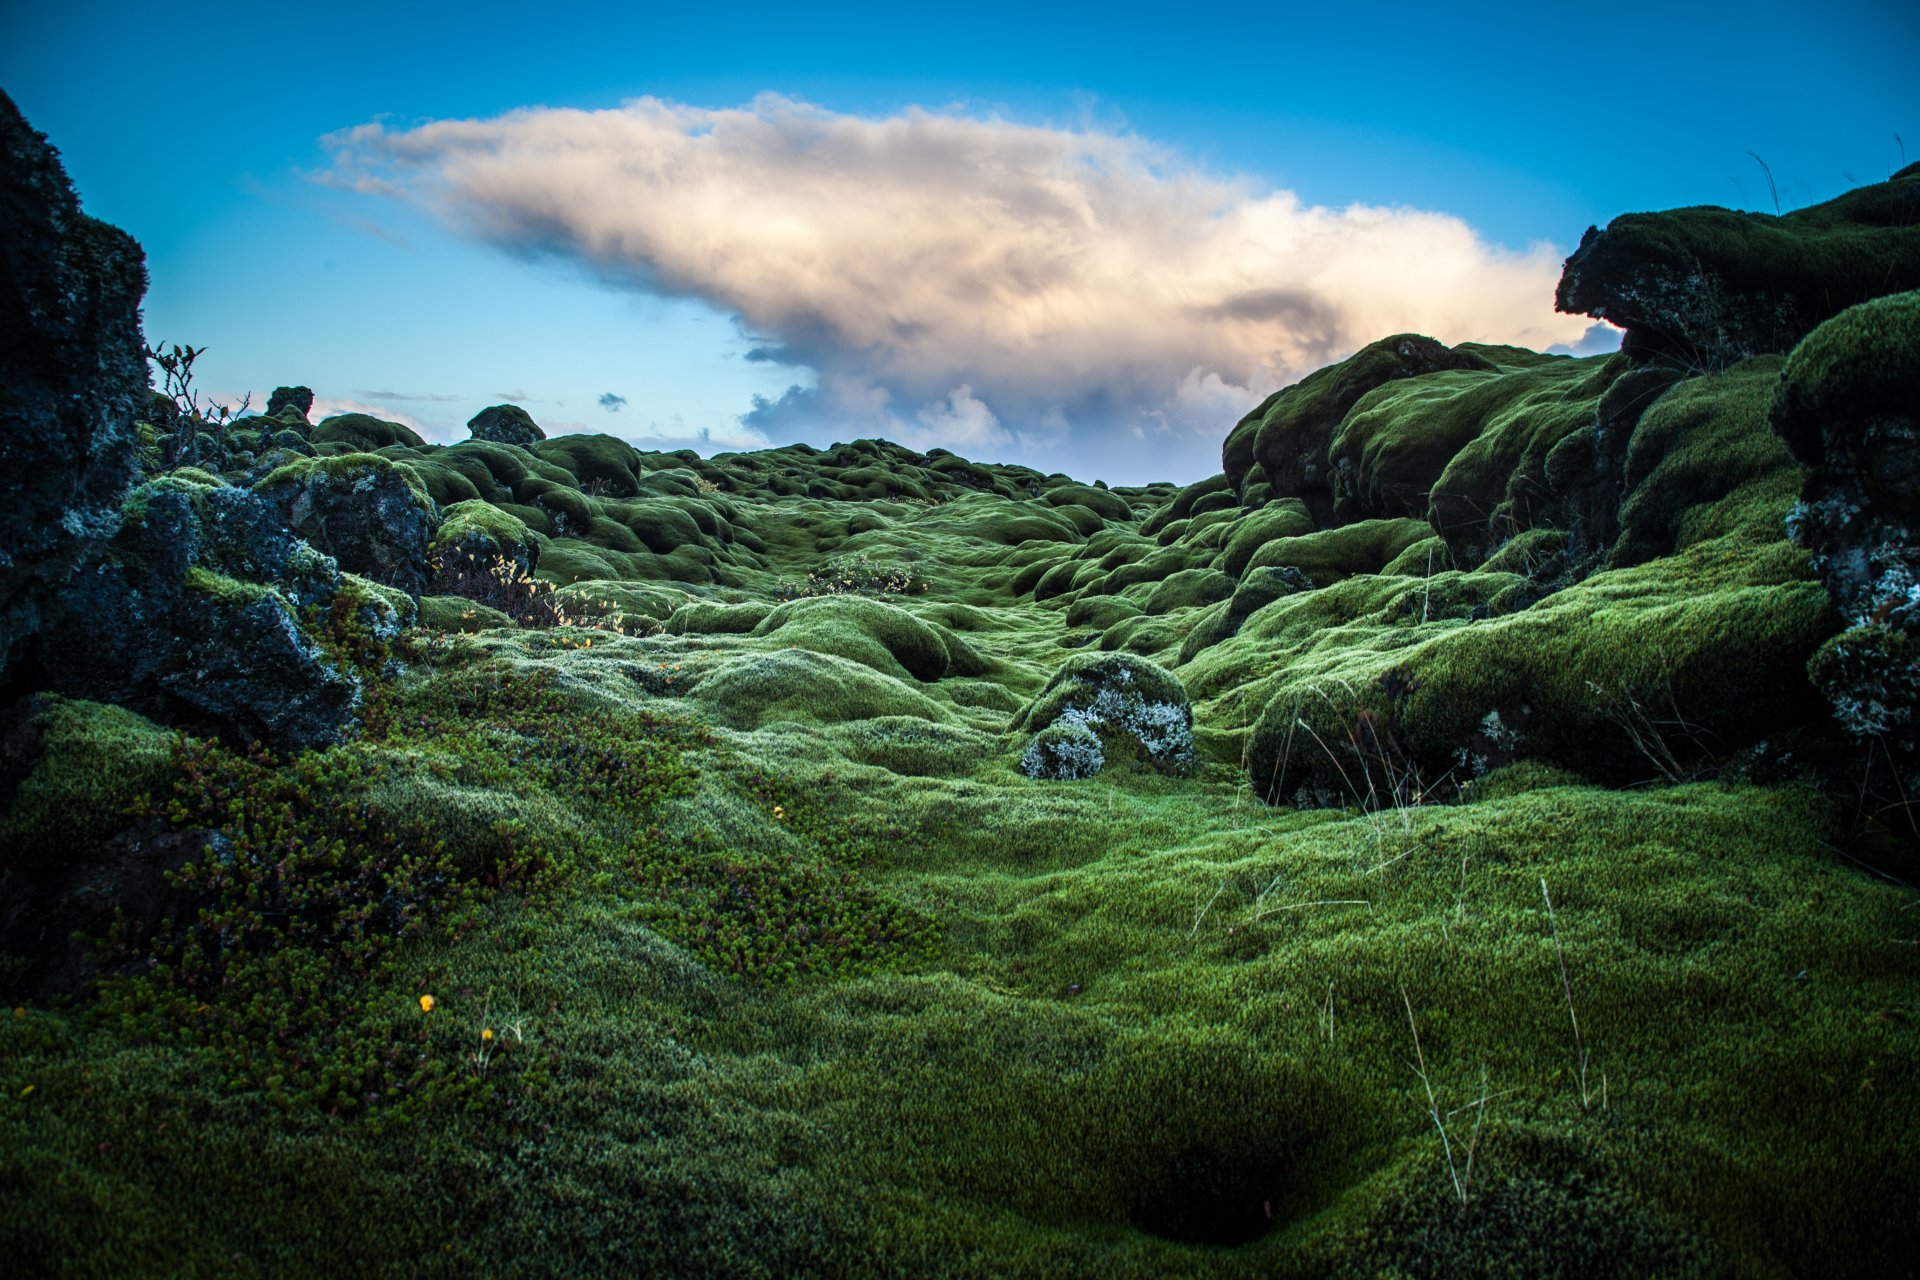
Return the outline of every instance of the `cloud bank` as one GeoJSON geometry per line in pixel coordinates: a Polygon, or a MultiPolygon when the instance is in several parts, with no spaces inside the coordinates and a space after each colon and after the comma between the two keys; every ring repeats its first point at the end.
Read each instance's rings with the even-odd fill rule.
{"type": "Polygon", "coordinates": [[[731,313],[758,344],[748,358],[794,368],[795,386],[745,412],[742,425],[773,438],[826,441],[872,435],[1129,480],[1162,473],[1189,479],[1218,469],[1218,444],[1235,419],[1267,392],[1376,338],[1400,331],[1538,346],[1579,343],[1591,322],[1551,310],[1562,254],[1544,243],[1519,252],[1488,243],[1458,217],[1407,208],[1313,206],[1251,180],[1203,172],[1145,138],[1111,131],[1052,128],[915,108],[882,119],[847,115],[772,94],[735,109],[707,109],[646,97],[609,110],[522,109],[493,119],[432,122],[403,130],[372,123],[330,136],[332,184],[429,207],[465,234],[513,253],[574,260],[618,287],[702,299],[731,313]]]}

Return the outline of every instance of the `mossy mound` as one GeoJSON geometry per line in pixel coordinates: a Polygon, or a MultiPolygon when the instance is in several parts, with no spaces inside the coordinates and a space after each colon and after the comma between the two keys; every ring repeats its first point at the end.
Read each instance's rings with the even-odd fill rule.
{"type": "Polygon", "coordinates": [[[947,717],[940,707],[901,679],[886,675],[857,660],[795,648],[743,655],[726,660],[696,685],[691,695],[718,724],[750,729],[775,720],[812,721],[823,725],[901,715],[940,721],[947,717]]]}
{"type": "Polygon", "coordinates": [[[940,629],[895,606],[854,596],[827,596],[796,601],[777,607],[755,627],[754,634],[782,644],[845,657],[891,675],[904,675],[923,682],[937,681],[946,674],[952,662],[948,642],[940,629]]]}
{"type": "Polygon", "coordinates": [[[420,448],[426,443],[418,434],[404,424],[383,420],[361,412],[330,416],[313,428],[309,438],[312,444],[323,452],[339,452],[360,453],[393,447],[420,448]]]}
{"type": "Polygon", "coordinates": [[[129,826],[141,796],[159,794],[170,774],[175,733],[121,707],[49,696],[41,701],[20,738],[33,743],[26,776],[16,779],[0,825],[0,849],[5,849],[3,870],[23,871],[84,862],[111,836],[129,826]]]}

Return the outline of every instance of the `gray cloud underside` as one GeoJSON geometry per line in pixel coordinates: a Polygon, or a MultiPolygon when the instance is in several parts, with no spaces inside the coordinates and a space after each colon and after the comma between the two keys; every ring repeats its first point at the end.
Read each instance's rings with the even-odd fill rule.
{"type": "Polygon", "coordinates": [[[332,136],[334,184],[426,205],[464,233],[509,251],[575,260],[617,286],[702,299],[731,313],[759,343],[747,358],[804,369],[787,396],[757,404],[744,421],[776,439],[887,435],[911,444],[1032,460],[1094,456],[1109,476],[1156,470],[1190,477],[1216,470],[1219,438],[1261,395],[1377,337],[1399,331],[1537,346],[1580,343],[1590,322],[1551,310],[1561,255],[1547,244],[1516,252],[1488,244],[1457,217],[1405,208],[1307,206],[1290,193],[1198,171],[1142,138],[913,110],[882,118],[854,117],[768,94],[739,109],[708,110],[646,97],[606,111],[528,109],[487,120],[433,122],[401,131],[370,124],[332,136]]]}

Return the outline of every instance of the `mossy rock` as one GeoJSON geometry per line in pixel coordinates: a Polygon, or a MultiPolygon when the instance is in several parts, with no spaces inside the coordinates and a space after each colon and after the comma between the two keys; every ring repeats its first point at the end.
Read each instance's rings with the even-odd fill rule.
{"type": "Polygon", "coordinates": [[[431,551],[440,563],[442,575],[458,563],[483,571],[502,561],[513,564],[523,573],[530,573],[537,567],[540,550],[539,541],[521,519],[482,500],[474,499],[445,508],[431,545],[431,551]]]}
{"type": "Polygon", "coordinates": [[[923,682],[937,681],[946,674],[952,661],[949,648],[939,629],[899,607],[856,596],[838,595],[807,598],[780,605],[756,626],[754,635],[863,663],[887,674],[905,674],[923,682]]]}
{"type": "Polygon", "coordinates": [[[467,425],[473,439],[499,444],[527,447],[547,438],[545,433],[522,407],[510,404],[500,404],[483,409],[471,418],[467,425]]]}
{"type": "MultiPolygon", "coordinates": [[[[1688,775],[1722,754],[1819,713],[1803,664],[1835,626],[1831,607],[1796,550],[1779,541],[1759,552],[1736,534],[1633,569],[1603,572],[1506,617],[1464,624],[1450,620],[1443,596],[1437,620],[1412,633],[1386,613],[1351,613],[1333,628],[1310,609],[1326,591],[1304,599],[1297,621],[1280,604],[1243,630],[1235,646],[1301,636],[1305,648],[1273,690],[1248,739],[1248,773],[1257,791],[1276,802],[1341,806],[1385,802],[1402,783],[1471,778],[1476,759],[1537,758],[1613,783],[1688,775]],[[1490,714],[1516,739],[1498,752],[1485,739],[1490,714]]],[[[1400,605],[1419,609],[1422,584],[1409,583],[1400,605]]],[[[1479,574],[1467,579],[1492,584],[1513,581],[1503,575],[1479,574]]],[[[1392,580],[1355,579],[1353,589],[1392,580]]]]}
{"type": "Polygon", "coordinates": [[[1403,518],[1365,521],[1297,537],[1275,539],[1262,545],[1251,559],[1242,579],[1259,569],[1270,567],[1298,569],[1317,585],[1327,585],[1355,575],[1377,573],[1410,548],[1427,540],[1434,531],[1425,521],[1403,518]]]}
{"type": "Polygon", "coordinates": [[[417,448],[425,446],[425,440],[404,424],[383,420],[361,412],[330,416],[314,428],[309,438],[313,446],[344,446],[348,452],[364,453],[395,446],[417,448]]]}
{"type": "Polygon", "coordinates": [[[900,716],[943,722],[949,717],[939,705],[904,681],[881,673],[866,664],[829,654],[798,648],[742,655],[729,659],[699,680],[690,695],[718,725],[749,730],[772,722],[795,721],[828,724],[900,716]]]}
{"type": "Polygon", "coordinates": [[[111,836],[132,824],[134,803],[144,795],[164,804],[178,733],[121,707],[43,694],[32,717],[30,731],[38,746],[31,765],[0,819],[0,870],[51,868],[70,862],[83,862],[111,836]]]}
{"type": "Polygon", "coordinates": [[[1242,517],[1235,525],[1226,543],[1217,567],[1237,579],[1243,575],[1249,562],[1262,546],[1281,538],[1301,537],[1315,532],[1315,525],[1304,503],[1297,499],[1286,499],[1271,503],[1242,517]]]}
{"type": "Polygon", "coordinates": [[[1815,327],[1849,307],[1883,296],[1920,289],[1920,165],[1913,164],[1883,182],[1858,188],[1829,201],[1777,216],[1707,206],[1619,216],[1603,231],[1590,227],[1566,265],[1555,297],[1558,310],[1601,317],[1627,330],[1624,350],[1638,359],[1658,358],[1700,372],[1720,369],[1757,354],[1786,354],[1815,327]]]}
{"type": "Polygon", "coordinates": [[[716,634],[750,634],[773,613],[775,606],[756,602],[732,604],[701,600],[692,600],[676,608],[667,622],[667,630],[673,634],[703,635],[716,634]]]}
{"type": "Polygon", "coordinates": [[[1145,612],[1152,615],[1166,614],[1175,610],[1207,605],[1226,599],[1235,592],[1236,580],[1228,574],[1209,568],[1176,571],[1156,585],[1145,601],[1145,612]]]}
{"type": "Polygon", "coordinates": [[[1620,532],[1608,562],[1619,567],[1643,562],[1737,531],[1760,543],[1780,538],[1787,513],[1800,491],[1802,472],[1781,440],[1769,429],[1767,415],[1783,362],[1776,356],[1761,356],[1735,365],[1719,373],[1687,380],[1665,392],[1641,417],[1627,451],[1624,480],[1628,489],[1619,514],[1620,532]]]}
{"type": "Polygon", "coordinates": [[[1768,413],[1769,422],[1800,462],[1814,466],[1826,460],[1823,429],[1856,430],[1876,416],[1916,415],[1915,388],[1920,386],[1920,291],[1908,291],[1849,308],[1812,331],[1793,351],[1782,370],[1768,413]]]}
{"type": "Polygon", "coordinates": [[[1229,437],[1223,450],[1229,484],[1236,489],[1256,461],[1275,494],[1302,499],[1317,524],[1327,524],[1333,519],[1333,496],[1327,451],[1338,426],[1363,395],[1389,382],[1445,370],[1488,368],[1489,362],[1473,352],[1453,350],[1429,337],[1404,333],[1373,342],[1345,360],[1318,370],[1274,395],[1263,404],[1257,424],[1244,419],[1229,437]]]}

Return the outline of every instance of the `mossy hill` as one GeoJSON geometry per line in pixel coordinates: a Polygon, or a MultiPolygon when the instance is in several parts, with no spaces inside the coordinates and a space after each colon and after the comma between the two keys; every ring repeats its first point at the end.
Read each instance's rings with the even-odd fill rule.
{"type": "Polygon", "coordinates": [[[1900,522],[1914,498],[1915,294],[1838,313],[1796,347],[1700,371],[1635,352],[1576,359],[1399,334],[1283,390],[1225,436],[1222,474],[1193,485],[1115,488],[876,441],[698,457],[506,424],[520,440],[434,445],[364,416],[308,424],[295,387],[270,422],[148,424],[124,531],[101,535],[115,579],[271,614],[352,698],[308,746],[251,748],[225,709],[125,682],[125,702],[28,688],[4,723],[5,1011],[0,1013],[0,1256],[27,1275],[1313,1276],[1910,1274],[1920,1253],[1920,979],[1914,814],[1901,792],[1919,682],[1900,522]],[[155,550],[166,511],[194,554],[155,550]]]}

